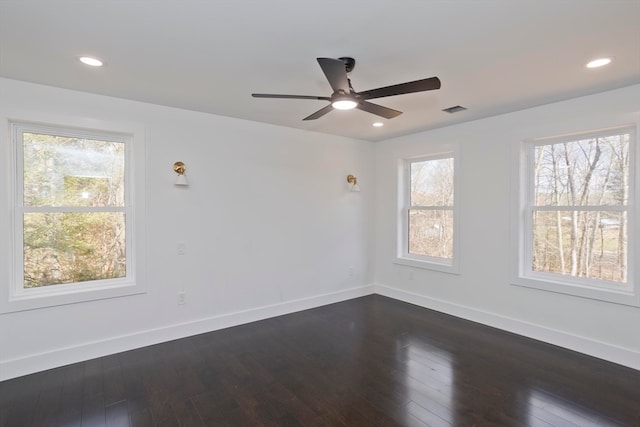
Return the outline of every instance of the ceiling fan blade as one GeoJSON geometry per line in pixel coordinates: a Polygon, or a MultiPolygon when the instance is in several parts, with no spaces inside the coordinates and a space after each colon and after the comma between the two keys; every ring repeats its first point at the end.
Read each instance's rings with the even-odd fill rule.
{"type": "Polygon", "coordinates": [[[356,108],[385,118],[390,119],[399,116],[402,112],[386,107],[381,106],[376,104],[365,101],[360,101],[356,108]]]}
{"type": "Polygon", "coordinates": [[[350,92],[345,63],[341,60],[329,58],[316,58],[334,92],[342,92],[348,95],[350,92]]]}
{"type": "Polygon", "coordinates": [[[308,116],[303,119],[304,121],[309,120],[314,120],[319,118],[323,116],[329,112],[333,110],[331,103],[323,108],[308,116]]]}
{"type": "Polygon", "coordinates": [[[328,101],[332,98],[328,97],[313,96],[297,95],[272,94],[252,93],[252,97],[261,98],[273,98],[296,99],[305,99],[320,100],[324,100],[328,101]]]}
{"type": "Polygon", "coordinates": [[[385,97],[431,90],[439,89],[441,85],[439,78],[435,77],[404,83],[360,92],[357,94],[362,99],[372,99],[385,97]]]}

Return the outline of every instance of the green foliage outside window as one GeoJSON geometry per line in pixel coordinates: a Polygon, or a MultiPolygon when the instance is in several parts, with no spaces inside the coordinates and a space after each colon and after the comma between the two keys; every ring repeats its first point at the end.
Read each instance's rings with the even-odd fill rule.
{"type": "Polygon", "coordinates": [[[125,178],[125,146],[123,142],[98,140],[56,135],[22,132],[23,151],[23,260],[25,288],[126,277],[125,178]]]}

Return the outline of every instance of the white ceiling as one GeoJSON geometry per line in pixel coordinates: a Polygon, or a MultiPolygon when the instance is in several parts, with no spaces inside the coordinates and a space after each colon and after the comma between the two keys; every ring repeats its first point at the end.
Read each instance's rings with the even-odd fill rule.
{"type": "Polygon", "coordinates": [[[4,77],[140,101],[374,141],[634,84],[640,83],[640,0],[343,0],[337,1],[265,0],[0,0],[0,76],[4,77]],[[315,58],[351,56],[358,62],[350,77],[356,92],[438,75],[442,82],[441,90],[378,99],[373,102],[405,112],[379,128],[371,127],[377,117],[359,110],[335,111],[313,122],[301,119],[326,105],[325,101],[251,98],[251,92],[330,96],[330,88],[315,58]],[[94,70],[77,62],[80,55],[93,55],[105,60],[107,66],[94,70]],[[611,65],[598,69],[585,69],[586,61],[603,55],[615,58],[611,65]],[[452,115],[440,110],[459,104],[469,109],[452,115]]]}

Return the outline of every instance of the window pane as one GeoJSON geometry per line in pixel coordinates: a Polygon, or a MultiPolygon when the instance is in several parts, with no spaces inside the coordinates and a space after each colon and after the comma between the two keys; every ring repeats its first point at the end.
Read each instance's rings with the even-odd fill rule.
{"type": "Polygon", "coordinates": [[[630,133],[626,133],[619,135],[614,135],[540,146],[534,148],[534,175],[535,184],[534,193],[535,197],[534,204],[540,206],[575,206],[626,205],[628,201],[629,169],[629,147],[630,133]]]}
{"type": "Polygon", "coordinates": [[[430,160],[410,163],[411,183],[410,202],[411,206],[452,206],[454,202],[453,187],[453,179],[454,175],[453,166],[453,158],[430,160]]]}
{"type": "Polygon", "coordinates": [[[28,288],[58,284],[124,277],[126,273],[125,226],[125,215],[121,212],[84,212],[80,213],[24,213],[24,287],[28,288]]]}
{"type": "Polygon", "coordinates": [[[24,132],[23,137],[24,159],[24,205],[28,207],[49,206],[124,206],[124,143],[120,142],[103,141],[24,132]]]}
{"type": "Polygon", "coordinates": [[[409,212],[409,254],[452,259],[453,255],[453,210],[417,210],[411,209],[409,212]]]}
{"type": "Polygon", "coordinates": [[[533,271],[556,273],[570,276],[591,278],[626,283],[627,250],[627,212],[587,211],[533,211],[533,271]]]}

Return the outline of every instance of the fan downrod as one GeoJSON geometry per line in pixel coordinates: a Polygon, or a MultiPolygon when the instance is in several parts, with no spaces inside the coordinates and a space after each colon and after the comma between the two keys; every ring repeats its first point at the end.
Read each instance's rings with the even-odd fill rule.
{"type": "Polygon", "coordinates": [[[337,58],[342,61],[345,65],[346,72],[349,73],[354,69],[355,65],[356,62],[354,58],[350,57],[339,57],[341,58],[337,58]]]}

